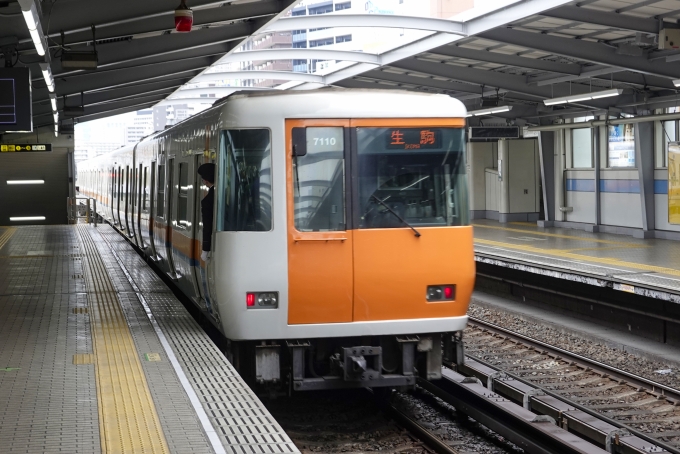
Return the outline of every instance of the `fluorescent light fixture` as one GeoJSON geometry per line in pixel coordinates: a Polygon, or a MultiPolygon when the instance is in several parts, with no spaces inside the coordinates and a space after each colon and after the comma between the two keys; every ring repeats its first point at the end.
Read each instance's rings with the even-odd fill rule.
{"type": "Polygon", "coordinates": [[[476,116],[480,116],[493,114],[511,111],[514,106],[497,106],[499,107],[494,107],[486,109],[478,110],[474,111],[470,111],[467,113],[467,117],[476,116]]]}
{"type": "Polygon", "coordinates": [[[21,0],[20,2],[22,9],[22,13],[31,37],[37,52],[41,56],[45,56],[45,40],[34,0],[21,0]]]}
{"type": "Polygon", "coordinates": [[[544,104],[548,106],[569,103],[573,103],[609,97],[618,96],[623,93],[623,89],[610,89],[608,90],[600,91],[583,94],[572,95],[563,97],[544,100],[544,104]]]}
{"type": "Polygon", "coordinates": [[[43,77],[46,83],[48,89],[50,93],[54,92],[54,81],[49,63],[39,63],[43,77]]]}
{"type": "Polygon", "coordinates": [[[54,132],[55,135],[55,138],[58,137],[58,131],[55,130],[55,134],[54,132]]]}
{"type": "Polygon", "coordinates": [[[44,221],[46,218],[43,216],[27,216],[23,217],[10,217],[10,221],[12,222],[31,221],[44,221]]]}
{"type": "Polygon", "coordinates": [[[49,94],[52,107],[53,112],[57,112],[57,103],[56,94],[52,93],[49,94]]]}
{"type": "Polygon", "coordinates": [[[59,118],[59,114],[58,112],[54,112],[53,115],[55,124],[58,124],[59,118]]]}
{"type": "Polygon", "coordinates": [[[680,87],[680,79],[676,79],[672,81],[674,82],[673,83],[675,87],[680,87]]]}
{"type": "Polygon", "coordinates": [[[10,185],[23,185],[40,184],[44,184],[44,180],[7,180],[7,184],[10,185]]]}

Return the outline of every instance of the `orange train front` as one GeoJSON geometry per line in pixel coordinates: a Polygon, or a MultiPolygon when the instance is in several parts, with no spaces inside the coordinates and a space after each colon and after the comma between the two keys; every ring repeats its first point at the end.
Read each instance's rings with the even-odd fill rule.
{"type": "Polygon", "coordinates": [[[385,91],[323,89],[315,91],[243,93],[232,95],[208,110],[124,150],[79,164],[79,185],[106,206],[99,211],[171,277],[179,289],[209,315],[228,340],[228,355],[241,374],[254,381],[301,390],[354,387],[393,387],[414,385],[417,376],[433,379],[441,376],[442,357],[453,358],[463,328],[475,277],[472,228],[469,224],[465,155],[465,108],[460,102],[447,96],[385,91]],[[195,168],[208,161],[216,164],[215,209],[211,260],[200,261],[202,231],[200,202],[207,190],[199,181],[195,168]]]}

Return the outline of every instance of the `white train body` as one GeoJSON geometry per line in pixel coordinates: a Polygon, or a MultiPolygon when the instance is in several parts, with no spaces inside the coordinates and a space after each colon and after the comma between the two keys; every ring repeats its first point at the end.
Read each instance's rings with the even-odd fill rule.
{"type": "MultiPolygon", "coordinates": [[[[356,89],[236,94],[186,121],[145,138],[138,144],[77,164],[79,192],[98,200],[98,212],[170,276],[179,289],[205,311],[208,298],[219,315],[215,322],[226,338],[244,348],[231,359],[249,366],[261,382],[279,381],[292,374],[302,390],[329,387],[312,381],[293,359],[296,344],[306,364],[309,355],[323,362],[338,349],[371,343],[378,348],[388,338],[402,343],[417,336],[417,350],[436,356],[427,346],[465,328],[469,298],[474,284],[472,229],[467,221],[464,139],[465,106],[449,96],[356,89]],[[207,193],[195,169],[206,162],[216,163],[215,208],[211,257],[206,263],[200,260],[202,231],[200,201],[207,193]],[[375,202],[361,199],[356,181],[370,182],[372,177],[359,176],[363,158],[382,168],[375,184],[394,178],[413,178],[409,185],[378,187],[381,202],[366,213],[376,213],[372,226],[362,225],[371,214],[358,214],[357,207],[375,202]],[[263,356],[256,346],[266,348],[281,364],[278,375],[263,370],[263,356]],[[355,149],[368,133],[374,144],[386,144],[375,158],[355,149]],[[422,236],[418,237],[381,206],[389,199],[393,206],[422,236]],[[454,299],[428,300],[439,284],[454,289],[454,299]],[[295,129],[306,132],[305,153],[295,151],[295,129]],[[428,174],[433,156],[444,156],[447,176],[437,167],[428,174]],[[306,177],[311,172],[322,176],[334,172],[325,185],[306,177]],[[314,223],[332,223],[341,218],[342,226],[317,229],[314,223]],[[405,151],[394,147],[416,147],[419,132],[423,149],[405,151]],[[329,338],[338,340],[332,348],[321,347],[329,338]],[[254,306],[248,304],[249,293],[257,299],[254,306]],[[390,293],[389,299],[381,300],[382,293],[390,293]],[[315,147],[314,140],[326,143],[315,147]],[[428,183],[436,178],[439,186],[428,183]]],[[[410,370],[402,370],[401,380],[378,380],[378,375],[391,375],[377,367],[375,386],[411,385],[410,370]]],[[[366,383],[345,375],[343,383],[366,383]]],[[[435,377],[437,365],[428,368],[428,376],[435,377]]],[[[385,347],[380,362],[388,361],[385,347]]]]}

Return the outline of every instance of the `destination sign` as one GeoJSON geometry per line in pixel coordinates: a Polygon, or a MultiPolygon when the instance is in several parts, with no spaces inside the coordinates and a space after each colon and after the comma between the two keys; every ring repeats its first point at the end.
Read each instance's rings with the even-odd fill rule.
{"type": "Polygon", "coordinates": [[[0,144],[0,152],[52,152],[52,144],[0,144]]]}
{"type": "Polygon", "coordinates": [[[386,139],[388,149],[438,149],[442,147],[441,130],[431,129],[399,128],[401,129],[389,129],[386,139]]]}

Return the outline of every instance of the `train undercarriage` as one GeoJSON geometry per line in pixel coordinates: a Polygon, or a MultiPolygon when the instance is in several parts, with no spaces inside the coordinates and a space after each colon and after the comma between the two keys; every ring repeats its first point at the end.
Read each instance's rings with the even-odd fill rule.
{"type": "Polygon", "coordinates": [[[264,387],[292,391],[304,391],[363,387],[378,388],[407,388],[415,386],[418,377],[433,381],[440,378],[442,363],[462,364],[463,358],[462,331],[449,333],[435,333],[414,335],[376,336],[299,340],[229,342],[228,358],[246,380],[264,387]]]}

